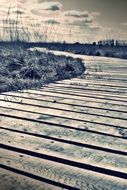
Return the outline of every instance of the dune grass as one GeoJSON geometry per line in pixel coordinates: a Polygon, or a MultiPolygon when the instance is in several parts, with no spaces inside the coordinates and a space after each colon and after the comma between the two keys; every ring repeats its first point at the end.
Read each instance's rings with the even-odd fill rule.
{"type": "Polygon", "coordinates": [[[40,87],[48,83],[70,78],[80,75],[85,71],[85,69],[84,65],[80,59],[74,59],[70,57],[62,56],[57,56],[51,53],[41,52],[37,51],[33,51],[27,50],[23,48],[17,49],[19,48],[1,48],[0,53],[0,92],[14,91],[19,90],[25,89],[29,89],[33,87],[40,87]]]}

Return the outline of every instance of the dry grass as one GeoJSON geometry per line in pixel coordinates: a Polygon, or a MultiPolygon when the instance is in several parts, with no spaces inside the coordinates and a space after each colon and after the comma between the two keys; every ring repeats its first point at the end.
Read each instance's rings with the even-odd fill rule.
{"type": "Polygon", "coordinates": [[[39,87],[47,83],[53,82],[59,80],[70,78],[77,76],[83,73],[85,69],[84,65],[80,59],[74,59],[70,57],[61,56],[57,56],[53,54],[49,53],[44,53],[36,51],[32,52],[22,48],[23,49],[18,49],[16,50],[12,48],[12,49],[3,48],[2,50],[1,48],[0,61],[0,92],[11,91],[19,90],[24,89],[28,89],[32,87],[39,87]]]}

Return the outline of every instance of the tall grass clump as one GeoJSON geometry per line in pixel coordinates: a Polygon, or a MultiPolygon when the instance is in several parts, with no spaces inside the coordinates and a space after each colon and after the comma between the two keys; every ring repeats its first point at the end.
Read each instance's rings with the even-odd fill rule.
{"type": "Polygon", "coordinates": [[[85,69],[83,62],[79,59],[74,59],[70,57],[62,56],[57,56],[51,53],[42,52],[26,50],[27,49],[22,49],[22,51],[13,49],[11,49],[11,51],[7,51],[9,50],[2,48],[4,49],[0,56],[0,92],[10,91],[14,91],[18,90],[27,89],[34,87],[39,87],[45,84],[59,80],[61,80],[71,78],[79,75],[83,73],[85,69]]]}

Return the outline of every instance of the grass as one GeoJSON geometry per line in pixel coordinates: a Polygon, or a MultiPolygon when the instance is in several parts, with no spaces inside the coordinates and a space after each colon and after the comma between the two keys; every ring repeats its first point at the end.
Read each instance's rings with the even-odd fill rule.
{"type": "Polygon", "coordinates": [[[47,83],[54,82],[59,80],[68,79],[82,74],[85,70],[84,64],[83,64],[82,60],[78,59],[74,59],[70,57],[62,56],[57,56],[51,53],[50,53],[35,51],[26,50],[25,48],[10,48],[1,47],[0,52],[0,92],[14,91],[19,90],[25,89],[29,89],[33,87],[40,87],[47,83]]]}

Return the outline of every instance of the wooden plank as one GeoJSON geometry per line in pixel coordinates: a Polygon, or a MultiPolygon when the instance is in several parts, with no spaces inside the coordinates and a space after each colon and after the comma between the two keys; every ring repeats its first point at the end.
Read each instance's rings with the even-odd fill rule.
{"type": "MultiPolygon", "coordinates": [[[[75,94],[75,95],[79,96],[83,97],[81,96],[88,97],[93,97],[98,96],[99,99],[106,99],[106,95],[107,97],[107,99],[111,100],[115,100],[123,102],[127,102],[126,100],[127,96],[127,92],[125,91],[119,91],[117,88],[116,92],[115,92],[108,90],[104,90],[103,92],[103,89],[98,90],[98,89],[94,91],[95,90],[91,88],[87,89],[89,88],[81,89],[73,89],[65,87],[49,86],[47,88],[43,88],[45,87],[39,89],[39,91],[43,91],[46,92],[44,91],[50,92],[55,91],[59,93],[72,93],[72,96],[74,92],[75,94]],[[107,91],[108,93],[108,94],[106,93],[107,91]]],[[[38,92],[38,89],[34,89],[32,90],[37,90],[38,92]]]]}
{"type": "MultiPolygon", "coordinates": [[[[126,130],[118,128],[114,128],[95,125],[88,127],[87,126],[87,130],[83,130],[86,128],[82,126],[82,128],[75,125],[75,128],[72,129],[68,127],[69,126],[65,126],[65,128],[61,127],[61,125],[52,125],[46,124],[39,122],[27,121],[23,119],[17,119],[13,117],[9,118],[10,117],[2,117],[1,115],[0,119],[1,127],[4,127],[8,129],[19,130],[26,132],[31,132],[35,134],[45,135],[51,137],[55,137],[59,139],[65,139],[75,141],[75,137],[77,141],[78,142],[82,143],[84,142],[79,139],[78,138],[77,134],[82,137],[84,132],[89,132],[93,133],[93,131],[100,132],[102,135],[103,133],[102,137],[105,135],[110,135],[113,137],[123,137],[124,139],[124,134],[126,134],[126,130]],[[69,133],[70,137],[69,139],[68,135],[69,133]],[[83,129],[82,131],[79,129],[83,129]],[[71,136],[70,134],[71,131],[71,136]]],[[[70,124],[70,127],[72,126],[73,128],[73,124],[70,124]]],[[[97,134],[96,132],[95,134],[97,134]]]]}
{"type": "MultiPolygon", "coordinates": [[[[46,124],[59,127],[65,127],[67,129],[75,129],[79,131],[89,132],[95,134],[101,135],[104,136],[106,135],[110,137],[126,138],[126,128],[122,127],[116,127],[112,126],[112,127],[107,125],[107,128],[106,125],[100,125],[96,124],[96,126],[93,122],[93,125],[89,123],[89,127],[86,123],[77,122],[77,123],[70,120],[71,119],[64,121],[66,120],[60,119],[62,118],[50,117],[45,115],[41,116],[37,114],[36,115],[32,113],[24,112],[21,111],[21,114],[18,110],[18,114],[16,109],[15,116],[11,114],[0,114],[0,115],[5,117],[8,118],[13,118],[26,120],[30,121],[37,122],[44,124],[46,124]],[[107,129],[107,131],[104,130],[107,129]],[[26,116],[27,114],[27,118],[26,116]],[[40,117],[37,117],[38,116],[40,117]]],[[[4,118],[4,121],[1,117],[1,124],[5,124],[7,120],[7,119],[4,118]]],[[[3,109],[3,111],[8,111],[7,109],[3,109]]],[[[10,111],[12,112],[11,109],[10,111]]],[[[14,109],[13,112],[14,114],[14,109]]]]}
{"type": "Polygon", "coordinates": [[[71,111],[75,113],[83,114],[84,113],[90,115],[95,115],[95,114],[99,116],[110,117],[118,119],[127,119],[127,112],[121,112],[118,110],[106,109],[102,109],[99,107],[88,107],[84,106],[84,107],[73,105],[66,104],[62,104],[58,102],[49,101],[43,100],[42,101],[38,99],[30,99],[25,97],[15,96],[4,95],[0,95],[0,101],[11,102],[19,104],[36,106],[39,107],[43,107],[50,108],[58,110],[60,109],[61,110],[70,112],[71,111]],[[91,108],[93,109],[90,109],[91,108]]]}
{"type": "MultiPolygon", "coordinates": [[[[107,135],[102,135],[91,133],[93,132],[80,131],[72,129],[68,130],[68,128],[64,127],[60,129],[59,128],[54,128],[55,125],[56,127],[56,124],[55,123],[53,127],[51,124],[52,128],[51,127],[51,133],[48,128],[46,131],[46,127],[48,126],[44,126],[44,131],[40,129],[42,125],[39,128],[38,125],[34,124],[34,125],[36,128],[36,129],[34,132],[35,134],[36,130],[38,130],[38,131],[37,135],[39,133],[43,135],[46,135],[51,137],[55,137],[60,139],[64,139],[75,142],[84,144],[81,146],[86,146],[88,145],[95,146],[96,149],[109,149],[106,151],[112,152],[117,151],[121,151],[122,153],[120,154],[125,154],[126,156],[126,151],[127,143],[125,139],[123,139],[115,137],[111,137],[107,135]],[[63,132],[63,136],[62,134],[63,132]]],[[[22,125],[24,126],[24,131],[28,131],[31,126],[28,125],[28,129],[26,130],[26,126],[22,125]]],[[[6,129],[6,126],[2,126],[5,127],[6,129]]],[[[32,129],[30,130],[31,132],[32,130],[32,129]]]]}
{"type": "Polygon", "coordinates": [[[112,190],[117,190],[121,189],[122,190],[126,189],[127,184],[126,180],[102,174],[97,174],[96,172],[84,170],[70,166],[67,166],[63,164],[54,163],[54,162],[39,158],[16,152],[9,151],[3,149],[2,152],[1,163],[10,167],[18,169],[25,172],[28,172],[34,175],[53,180],[56,182],[62,183],[76,188],[88,190],[90,188],[91,190],[100,189],[105,189],[109,190],[114,189],[112,190]]]}
{"type": "MultiPolygon", "coordinates": [[[[2,169],[1,167],[0,172],[1,170],[0,175],[0,180],[1,190],[9,190],[16,189],[25,190],[23,189],[32,190],[61,190],[61,188],[56,186],[50,185],[48,181],[48,183],[45,183],[40,180],[34,179],[34,177],[30,175],[29,177],[22,174],[21,176],[21,172],[17,173],[19,172],[14,172],[10,171],[11,169],[11,167],[10,166],[6,167],[8,166],[4,167],[7,169],[2,169]]],[[[10,162],[10,160],[7,161],[10,162]]]]}
{"type": "Polygon", "coordinates": [[[82,107],[80,108],[88,107],[93,109],[94,108],[104,109],[104,110],[108,109],[112,111],[114,110],[115,111],[120,112],[127,113],[127,109],[126,105],[117,104],[113,103],[108,100],[103,101],[96,101],[95,98],[91,100],[85,99],[86,100],[78,99],[74,99],[70,97],[66,98],[64,97],[60,97],[56,94],[57,95],[44,95],[31,93],[19,92],[12,92],[8,93],[4,93],[0,95],[3,95],[5,100],[11,100],[16,101],[18,96],[19,97],[20,97],[22,102],[23,97],[28,99],[28,101],[32,99],[40,101],[40,104],[42,104],[42,101],[55,103],[59,103],[63,105],[63,104],[70,105],[76,107],[74,106],[82,107]],[[7,97],[10,96],[10,98],[7,97]]]}
{"type": "MultiPolygon", "coordinates": [[[[126,78],[127,77],[127,73],[118,73],[120,72],[114,73],[110,71],[111,72],[102,72],[104,71],[100,72],[98,71],[96,72],[90,72],[90,74],[94,75],[92,76],[96,75],[100,75],[104,76],[102,75],[107,76],[113,76],[114,78],[117,77],[125,77],[126,78]]],[[[103,67],[102,68],[103,70],[103,67]]]]}
{"type": "Polygon", "coordinates": [[[114,126],[122,127],[126,127],[127,121],[127,119],[119,119],[115,118],[115,119],[111,117],[112,118],[108,117],[95,115],[89,115],[86,113],[75,113],[70,111],[70,112],[58,109],[53,109],[45,107],[40,107],[29,105],[19,104],[12,102],[8,102],[0,101],[1,109],[3,105],[4,109],[5,108],[19,109],[23,111],[28,111],[34,113],[47,114],[48,116],[55,117],[60,117],[64,119],[72,119],[74,121],[91,122],[95,121],[94,122],[107,125],[112,126],[112,122],[114,126]]]}
{"type": "Polygon", "coordinates": [[[103,81],[99,80],[101,81],[95,80],[88,80],[80,78],[74,78],[70,80],[66,80],[58,81],[55,83],[61,84],[65,84],[63,85],[70,84],[78,84],[76,85],[80,84],[78,85],[82,84],[86,85],[85,84],[87,85],[94,86],[98,85],[96,86],[110,86],[114,87],[127,88],[124,84],[124,83],[119,84],[121,83],[116,84],[116,82],[111,82],[110,80],[107,84],[107,81],[103,81]]]}
{"type": "Polygon", "coordinates": [[[114,67],[110,66],[109,68],[104,66],[102,68],[100,67],[87,67],[87,70],[89,70],[89,72],[98,72],[96,71],[104,72],[109,73],[107,72],[118,74],[116,73],[121,73],[122,74],[127,72],[127,67],[114,67]]]}
{"type": "Polygon", "coordinates": [[[123,91],[127,91],[127,87],[125,86],[120,86],[115,84],[113,85],[105,83],[104,84],[100,83],[96,83],[95,81],[91,83],[84,80],[83,82],[83,79],[78,80],[72,81],[71,81],[67,83],[67,82],[65,83],[61,82],[57,82],[54,84],[52,83],[48,86],[52,86],[56,84],[56,86],[63,87],[67,87],[73,89],[80,89],[82,90],[86,88],[87,87],[94,89],[94,88],[99,89],[101,86],[103,90],[112,89],[110,90],[114,89],[112,90],[116,89],[116,90],[120,89],[118,90],[125,92],[123,91]]]}
{"type": "Polygon", "coordinates": [[[98,74],[94,75],[91,73],[92,74],[87,74],[86,77],[86,79],[98,79],[98,80],[102,79],[107,81],[111,81],[114,82],[115,81],[119,83],[119,82],[122,83],[120,82],[125,82],[126,84],[127,80],[125,75],[125,78],[116,78],[106,75],[108,76],[104,75],[103,76],[101,75],[96,75],[98,74]]]}
{"type": "MultiPolygon", "coordinates": [[[[113,127],[106,125],[108,126],[99,125],[92,123],[94,124],[79,122],[74,123],[74,122],[70,120],[66,120],[68,121],[64,122],[64,125],[62,125],[63,128],[63,126],[67,129],[72,129],[80,131],[89,132],[96,134],[102,135],[103,136],[105,135],[115,137],[122,138],[126,138],[126,129],[118,127],[113,127]]],[[[11,127],[15,126],[15,123],[17,123],[17,119],[16,118],[12,116],[9,117],[7,113],[6,115],[2,116],[0,116],[1,124],[1,126],[6,126],[11,128],[11,127]],[[12,122],[10,124],[10,121],[14,121],[12,122]]],[[[60,131],[61,125],[58,119],[57,118],[56,123],[52,121],[54,120],[50,120],[50,117],[43,116],[44,120],[42,122],[42,118],[40,121],[39,119],[37,120],[39,125],[41,125],[43,126],[45,122],[50,123],[46,125],[49,126],[49,130],[51,128],[50,125],[54,124],[53,126],[57,125],[56,126],[60,131]]],[[[18,117],[19,123],[18,121],[18,125],[20,125],[20,120],[18,117]]],[[[29,117],[28,120],[29,122],[29,117]]],[[[21,122],[22,125],[22,120],[21,122]]],[[[37,126],[36,122],[35,123],[37,126]]],[[[23,120],[25,119],[21,119],[23,120]]],[[[26,123],[26,120],[25,121],[26,123]]],[[[43,131],[43,128],[42,129],[43,131]]]]}
{"type": "Polygon", "coordinates": [[[7,146],[1,146],[8,149],[8,146],[11,147],[10,149],[13,150],[13,147],[27,151],[32,151],[34,156],[34,153],[36,153],[43,155],[47,155],[46,159],[52,160],[49,158],[51,157],[55,158],[53,160],[58,163],[62,163],[66,165],[72,165],[77,168],[78,167],[97,172],[102,173],[104,172],[105,174],[115,176],[115,174],[119,173],[119,171],[122,178],[122,173],[123,173],[127,174],[127,170],[126,165],[127,161],[127,157],[123,155],[119,155],[101,151],[78,146],[60,142],[49,140],[51,139],[47,139],[31,136],[33,135],[22,134],[15,132],[7,131],[3,129],[1,129],[1,138],[0,142],[5,145],[7,146]],[[105,168],[109,170],[114,171],[112,172],[106,173],[105,168]],[[104,170],[99,170],[98,168],[102,169],[104,170]],[[67,162],[65,161],[63,160],[67,160],[67,162]],[[80,163],[80,167],[78,163],[80,163]],[[119,162],[117,161],[120,160],[119,162]],[[72,163],[74,162],[75,164],[72,163]]]}
{"type": "Polygon", "coordinates": [[[4,117],[21,119],[29,121],[37,122],[45,124],[48,124],[53,126],[64,127],[68,129],[75,129],[79,131],[90,132],[95,134],[104,135],[115,137],[122,137],[122,133],[120,132],[126,133],[126,127],[121,127],[115,126],[113,125],[109,126],[105,124],[99,124],[95,122],[89,122],[89,124],[88,126],[88,122],[81,122],[77,121],[77,122],[70,119],[65,119],[61,117],[51,116],[43,114],[25,111],[15,109],[5,108],[1,108],[0,116],[4,116],[4,117]],[[107,132],[105,131],[105,126],[107,126],[106,129],[108,130],[107,132]],[[115,132],[114,136],[113,133],[113,132],[115,132]],[[91,130],[90,128],[91,125],[91,130]],[[97,130],[96,128],[97,125],[97,130]],[[95,127],[95,131],[94,129],[95,127]]]}
{"type": "Polygon", "coordinates": [[[93,90],[95,89],[85,87],[84,91],[82,88],[82,90],[78,89],[69,89],[65,87],[58,87],[56,86],[52,87],[49,86],[45,87],[47,88],[43,87],[39,89],[32,89],[38,91],[43,91],[43,92],[47,91],[48,92],[52,91],[60,93],[65,93],[66,91],[67,95],[69,93],[75,93],[75,95],[79,96],[83,97],[81,96],[87,97],[98,96],[98,98],[105,98],[107,97],[105,96],[109,96],[106,98],[111,98],[109,99],[111,100],[116,100],[126,102],[126,99],[124,98],[127,98],[126,94],[126,90],[125,92],[121,92],[117,90],[115,91],[108,90],[108,89],[103,91],[103,89],[99,89],[93,90]]]}
{"type": "MultiPolygon", "coordinates": [[[[118,89],[116,90],[120,89],[121,91],[125,91],[123,90],[127,91],[127,87],[125,86],[121,86],[117,85],[113,84],[115,85],[104,83],[105,84],[98,82],[100,83],[95,82],[95,81],[91,83],[87,81],[81,82],[80,81],[82,80],[78,80],[73,82],[71,81],[67,83],[68,82],[62,83],[64,82],[58,82],[54,84],[57,84],[57,86],[62,87],[66,87],[72,89],[78,89],[85,90],[85,86],[86,87],[98,88],[103,87],[101,88],[105,87],[105,90],[107,86],[109,89],[118,89]]],[[[53,83],[51,83],[51,86],[53,86],[53,83]]]]}
{"type": "Polygon", "coordinates": [[[121,84],[126,86],[126,81],[116,80],[110,80],[110,78],[108,79],[101,78],[97,77],[99,78],[95,77],[97,78],[93,77],[94,78],[90,77],[88,79],[88,75],[87,78],[85,74],[83,74],[82,77],[84,79],[87,81],[91,81],[90,80],[92,81],[101,82],[114,83],[118,85],[122,85],[121,84]]]}
{"type": "Polygon", "coordinates": [[[44,89],[48,89],[50,87],[54,87],[55,89],[64,90],[64,89],[67,90],[79,92],[82,92],[80,93],[84,92],[87,93],[85,92],[90,92],[94,90],[95,91],[100,91],[100,90],[103,92],[101,93],[106,92],[106,93],[109,92],[109,93],[112,92],[111,97],[112,95],[112,94],[116,96],[117,98],[119,94],[124,93],[120,96],[119,97],[119,98],[126,97],[127,89],[127,88],[114,87],[108,86],[110,87],[106,86],[107,87],[101,86],[101,89],[100,88],[96,86],[83,83],[81,83],[85,85],[81,87],[82,86],[78,85],[78,82],[77,85],[71,84],[70,85],[64,84],[66,85],[62,84],[58,84],[56,83],[54,84],[50,83],[52,84],[45,86],[48,87],[44,89]],[[118,95],[115,94],[117,93],[118,95]],[[125,92],[125,96],[124,94],[125,92]]]}
{"type": "Polygon", "coordinates": [[[85,82],[89,84],[91,83],[92,85],[92,83],[95,84],[93,83],[97,84],[95,83],[100,84],[108,85],[111,86],[109,85],[113,86],[117,86],[118,85],[120,87],[124,87],[125,81],[121,81],[117,82],[117,81],[104,80],[104,82],[100,77],[100,80],[97,79],[99,78],[91,79],[87,79],[87,81],[85,77],[87,73],[83,73],[81,76],[73,78],[68,80],[69,79],[61,81],[57,81],[58,83],[61,82],[67,84],[65,83],[70,81],[71,82],[78,82],[85,83],[85,82]]]}
{"type": "Polygon", "coordinates": [[[49,90],[44,90],[44,88],[41,92],[41,90],[27,90],[25,91],[24,89],[24,93],[25,92],[37,95],[42,95],[40,96],[46,95],[50,95],[64,98],[68,98],[72,99],[81,100],[82,98],[82,101],[88,100],[87,101],[105,102],[107,101],[110,105],[110,103],[113,104],[113,103],[118,105],[122,105],[122,106],[127,104],[126,100],[121,100],[118,98],[110,98],[110,95],[109,98],[107,94],[107,96],[105,95],[104,97],[100,95],[101,96],[95,95],[79,95],[74,93],[64,92],[49,90]]]}

